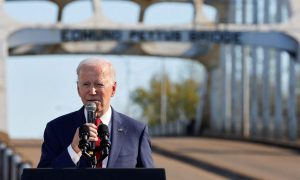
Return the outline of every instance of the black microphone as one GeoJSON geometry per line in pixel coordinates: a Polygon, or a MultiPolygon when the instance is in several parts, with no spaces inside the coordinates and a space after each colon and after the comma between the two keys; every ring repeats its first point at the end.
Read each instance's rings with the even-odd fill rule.
{"type": "Polygon", "coordinates": [[[101,152],[102,150],[102,155],[100,160],[102,161],[104,159],[109,155],[109,152],[111,145],[109,138],[109,131],[108,126],[102,123],[101,123],[98,128],[98,136],[101,140],[100,147],[101,152]]]}
{"type": "MultiPolygon", "coordinates": [[[[97,108],[95,103],[93,102],[87,102],[87,105],[86,103],[85,108],[87,112],[87,121],[88,123],[92,123],[95,124],[95,114],[96,108],[97,108]]],[[[91,149],[94,150],[95,148],[95,142],[91,142],[90,145],[91,149]]]]}
{"type": "Polygon", "coordinates": [[[89,127],[86,125],[81,125],[79,129],[79,135],[80,139],[78,147],[79,147],[82,153],[83,157],[84,157],[89,161],[92,168],[95,168],[97,163],[96,160],[96,158],[89,153],[90,149],[90,142],[88,140],[90,135],[89,131],[89,127]]]}
{"type": "Polygon", "coordinates": [[[86,125],[82,125],[81,127],[80,125],[79,132],[79,137],[80,139],[78,147],[82,150],[80,151],[86,152],[89,148],[89,144],[88,140],[90,135],[89,132],[89,127],[86,125]]]}

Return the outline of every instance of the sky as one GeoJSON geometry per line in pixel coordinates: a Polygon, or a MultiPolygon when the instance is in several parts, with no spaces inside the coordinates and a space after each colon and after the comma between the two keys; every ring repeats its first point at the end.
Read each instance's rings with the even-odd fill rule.
{"type": "MultiPolygon", "coordinates": [[[[28,56],[8,57],[6,63],[6,68],[8,127],[9,135],[13,138],[42,138],[43,132],[47,122],[66,113],[78,110],[82,105],[76,89],[76,74],[75,70],[79,62],[84,59],[94,55],[58,55],[28,56]]],[[[112,106],[119,111],[128,115],[135,117],[139,114],[132,105],[129,98],[132,91],[138,87],[147,87],[152,76],[161,72],[163,66],[165,66],[167,72],[173,81],[189,78],[192,74],[186,69],[191,66],[195,67],[196,72],[192,75],[200,79],[203,68],[200,64],[191,61],[173,58],[162,58],[131,56],[117,56],[97,55],[112,61],[116,68],[118,85],[116,95],[112,100],[112,106]]],[[[56,7],[52,4],[45,2],[27,1],[25,2],[16,2],[6,3],[4,7],[5,11],[12,17],[20,22],[44,24],[50,23],[54,23],[56,18],[56,7]]],[[[149,9],[145,17],[145,24],[149,25],[158,24],[179,24],[191,21],[193,15],[191,5],[179,3],[161,3],[160,5],[156,5],[149,9]]],[[[128,2],[112,1],[114,2],[105,1],[102,5],[103,13],[113,21],[134,24],[137,20],[138,7],[132,3],[128,2]]],[[[78,1],[66,8],[63,20],[64,23],[76,23],[84,20],[90,16],[91,5],[89,1],[78,1]]],[[[204,11],[209,19],[214,19],[214,11],[207,6],[204,11]]]]}

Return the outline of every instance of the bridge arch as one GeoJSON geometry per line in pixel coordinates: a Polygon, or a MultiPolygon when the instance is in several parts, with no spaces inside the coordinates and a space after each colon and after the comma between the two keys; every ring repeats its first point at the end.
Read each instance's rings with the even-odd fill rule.
{"type": "MultiPolygon", "coordinates": [[[[219,24],[205,21],[197,16],[194,17],[194,21],[184,27],[180,26],[164,26],[150,27],[139,24],[130,26],[122,25],[112,22],[103,17],[100,1],[92,1],[94,9],[93,18],[81,24],[68,25],[60,24],[63,8],[73,0],[69,0],[59,4],[60,1],[52,0],[59,6],[59,10],[57,19],[59,23],[40,26],[36,25],[22,25],[8,19],[0,22],[0,32],[3,32],[0,38],[0,59],[5,59],[6,55],[35,54],[93,53],[112,54],[143,55],[152,56],[181,57],[195,60],[204,64],[207,68],[209,77],[214,76],[212,72],[224,73],[221,90],[223,94],[221,113],[220,117],[214,117],[213,111],[219,107],[214,107],[216,100],[211,100],[210,110],[206,110],[212,117],[211,125],[215,132],[223,133],[233,131],[238,135],[249,137],[252,131],[250,118],[256,114],[250,115],[250,81],[247,63],[250,52],[252,61],[257,61],[256,48],[263,48],[265,63],[264,70],[268,68],[269,59],[274,51],[276,55],[275,61],[279,64],[276,68],[280,69],[281,53],[286,51],[289,55],[290,68],[290,104],[288,130],[290,139],[297,138],[296,104],[293,100],[296,86],[292,83],[295,79],[294,64],[299,62],[299,32],[289,28],[289,25],[298,28],[294,23],[299,15],[289,8],[296,8],[300,5],[295,1],[288,1],[291,5],[284,4],[292,15],[289,21],[275,25],[269,26],[270,20],[265,18],[262,24],[258,24],[253,16],[253,23],[248,25],[247,16],[247,3],[238,5],[246,11],[240,11],[242,15],[242,24],[236,23],[236,15],[233,10],[239,1],[231,1],[227,4],[219,1],[205,1],[200,0],[194,1],[193,6],[200,7],[204,2],[218,9],[219,24]],[[229,111],[225,108],[229,101],[233,104],[240,104],[243,109],[238,109],[237,105],[230,105],[231,112],[241,110],[241,120],[228,120],[228,118],[235,118],[228,115],[229,111]],[[231,61],[232,79],[226,79],[228,72],[226,63],[229,57],[231,61]],[[243,71],[240,75],[242,80],[236,80],[237,63],[243,71]],[[225,85],[231,80],[231,88],[233,95],[227,96],[229,85],[225,85]],[[236,130],[229,129],[235,122],[240,124],[236,130]],[[237,82],[242,84],[239,91],[234,90],[237,86],[237,82]],[[234,93],[243,93],[238,99],[234,93]],[[239,63],[233,62],[238,59],[242,61],[239,63]],[[231,55],[227,56],[230,51],[231,55]],[[233,57],[238,55],[241,57],[233,57]]],[[[6,131],[5,100],[5,83],[2,83],[0,96],[2,111],[1,130],[6,131]]],[[[283,122],[281,108],[278,106],[276,119],[273,124],[278,129],[283,122]]],[[[265,97],[271,96],[268,92],[269,84],[269,72],[265,70],[263,77],[268,85],[263,88],[265,97]]],[[[270,112],[266,112],[264,116],[263,128],[270,129],[270,112]]],[[[147,7],[161,0],[152,1],[148,4],[142,0],[135,0],[141,7],[147,7]]],[[[270,98],[266,98],[263,110],[269,109],[270,98]]],[[[1,60],[1,79],[3,79],[5,61],[1,60]]],[[[201,113],[199,109],[196,127],[200,127],[201,113]]],[[[280,81],[276,86],[278,93],[282,95],[280,81]]],[[[282,2],[277,0],[276,6],[278,10],[282,2]]],[[[213,85],[209,83],[208,90],[214,90],[213,85]]],[[[280,134],[282,130],[271,130],[276,134],[280,134]]],[[[269,1],[265,0],[264,8],[267,9],[269,1]]],[[[275,101],[280,104],[282,100],[281,96],[275,101]]],[[[198,14],[202,13],[200,9],[195,8],[198,14]]],[[[254,3],[253,12],[258,9],[254,3]]],[[[0,15],[6,16],[4,12],[0,10],[0,15]]],[[[0,0],[0,7],[5,1],[0,0]]],[[[279,69],[276,77],[280,77],[279,69]]],[[[278,22],[282,19],[279,15],[278,22]]],[[[256,67],[254,62],[251,67],[256,67]]],[[[141,14],[145,13],[142,8],[141,14]]],[[[140,21],[143,19],[140,14],[140,21]]],[[[180,2],[189,2],[183,0],[180,2]]]]}

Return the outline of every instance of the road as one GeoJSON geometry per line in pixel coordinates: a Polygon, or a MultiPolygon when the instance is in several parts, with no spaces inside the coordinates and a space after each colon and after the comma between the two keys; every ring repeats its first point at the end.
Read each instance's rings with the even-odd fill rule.
{"type": "MultiPolygon", "coordinates": [[[[300,179],[300,151],[261,144],[246,142],[226,140],[222,139],[204,138],[199,137],[195,138],[179,137],[174,138],[152,138],[153,151],[153,156],[156,167],[165,168],[166,174],[168,180],[180,180],[215,179],[300,179]]],[[[41,140],[13,140],[12,144],[15,150],[22,155],[23,159],[31,161],[34,167],[37,165],[40,155],[41,140]]]]}

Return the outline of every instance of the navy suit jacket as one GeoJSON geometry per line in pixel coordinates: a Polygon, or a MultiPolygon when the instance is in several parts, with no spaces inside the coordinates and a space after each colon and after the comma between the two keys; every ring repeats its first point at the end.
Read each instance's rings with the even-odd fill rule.
{"type": "MultiPolygon", "coordinates": [[[[107,165],[107,168],[131,168],[140,167],[153,168],[154,166],[151,151],[151,147],[148,129],[146,125],[123,114],[116,112],[112,107],[112,115],[111,119],[112,123],[111,134],[111,148],[107,165]]],[[[59,117],[49,122],[46,127],[44,133],[44,141],[42,145],[42,152],[38,168],[62,168],[83,167],[81,168],[90,167],[87,161],[82,155],[78,164],[74,164],[67,150],[67,148],[72,142],[76,129],[87,122],[84,115],[84,106],[79,110],[59,117]]]]}

